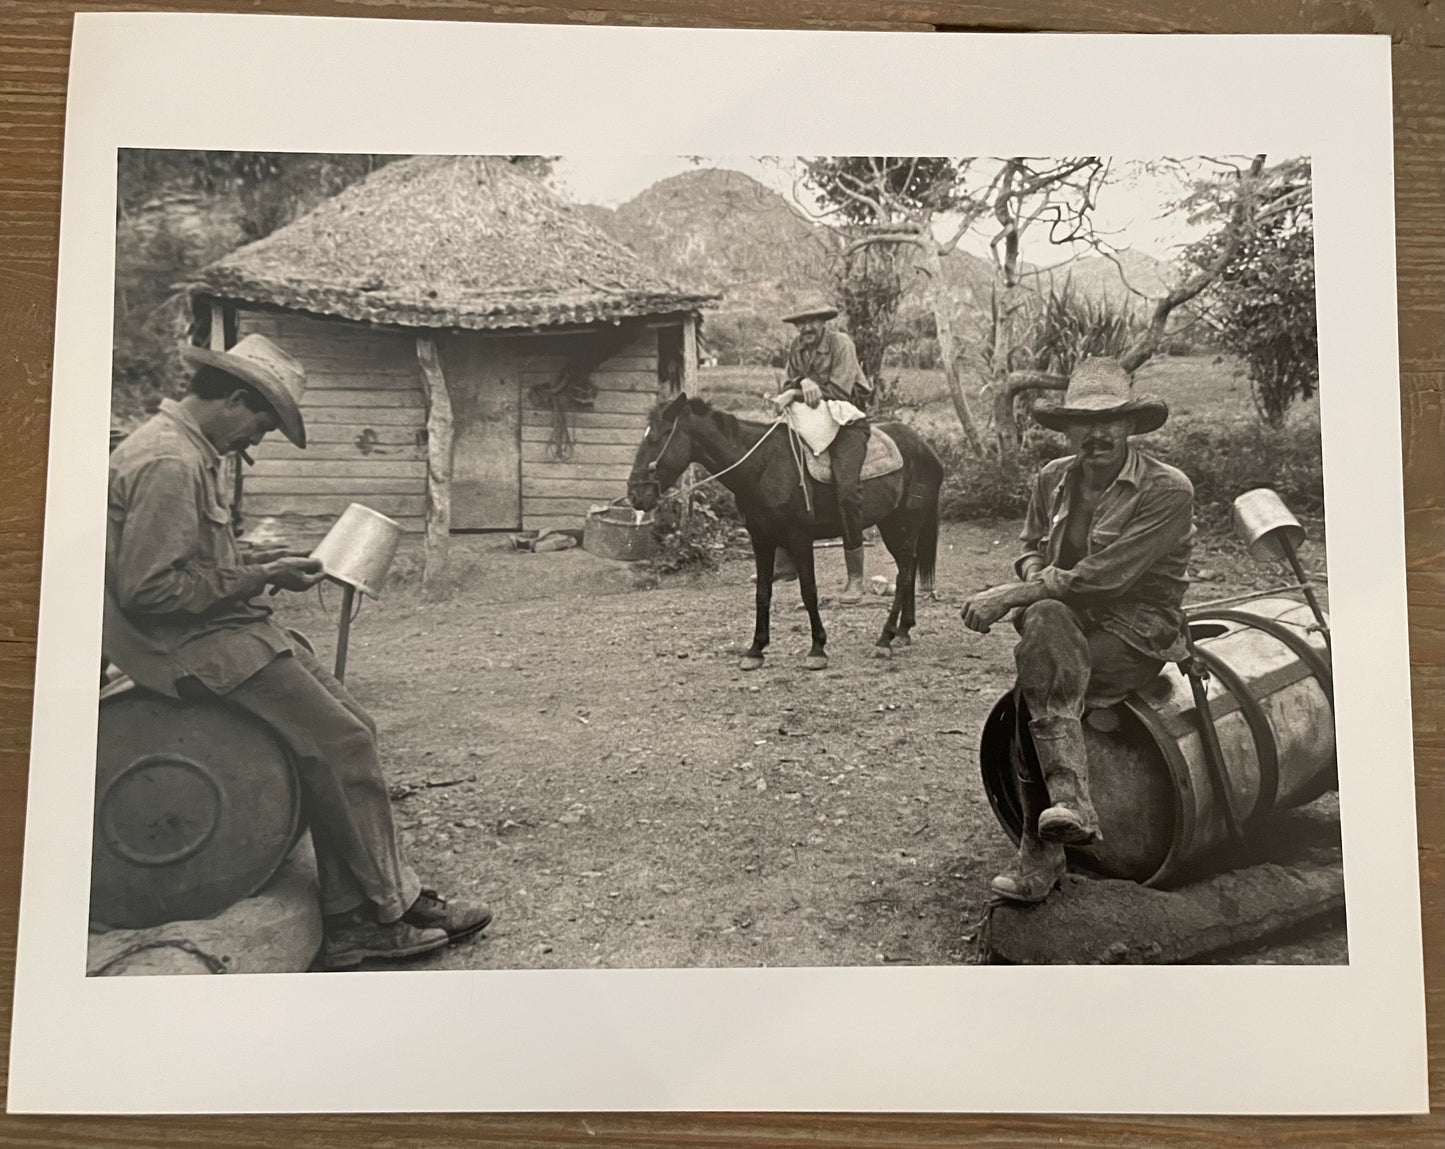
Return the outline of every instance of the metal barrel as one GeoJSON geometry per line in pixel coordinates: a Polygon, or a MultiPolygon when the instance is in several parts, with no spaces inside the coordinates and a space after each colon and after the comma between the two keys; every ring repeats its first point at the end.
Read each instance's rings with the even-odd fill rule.
{"type": "Polygon", "coordinates": [[[294,770],[283,746],[264,725],[237,710],[214,703],[177,701],[122,684],[106,691],[99,708],[90,919],[113,927],[136,928],[209,917],[261,888],[275,873],[300,834],[300,792],[294,770]]]}
{"type": "MultiPolygon", "coordinates": [[[[1332,674],[1328,644],[1309,607],[1291,598],[1266,598],[1232,609],[1212,610],[1191,618],[1189,626],[1196,650],[1210,672],[1208,702],[1223,755],[1224,789],[1245,842],[1258,839],[1272,813],[1308,802],[1337,785],[1332,674]]],[[[1157,679],[1109,710],[1086,713],[1084,727],[1092,794],[1104,839],[1096,846],[1070,851],[1072,861],[1099,874],[1163,887],[1229,841],[1228,821],[1212,781],[1189,682],[1176,666],[1167,666],[1157,679]]],[[[1021,832],[1022,814],[1014,781],[1016,757],[1034,754],[1024,725],[1021,740],[1011,692],[998,702],[984,725],[979,756],[985,789],[997,818],[1016,842],[1021,832]]]]}

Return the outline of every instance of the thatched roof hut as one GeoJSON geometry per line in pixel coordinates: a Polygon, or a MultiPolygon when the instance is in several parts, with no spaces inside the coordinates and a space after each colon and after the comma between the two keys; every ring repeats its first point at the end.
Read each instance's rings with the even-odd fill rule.
{"type": "Polygon", "coordinates": [[[449,531],[579,525],[591,505],[620,495],[648,410],[659,396],[690,388],[695,376],[698,313],[718,297],[670,282],[507,157],[424,157],[394,161],[289,225],[204,267],[189,285],[199,338],[224,347],[252,331],[263,332],[303,360],[309,376],[304,411],[312,444],[304,453],[283,442],[263,444],[244,486],[247,517],[327,520],[356,500],[427,534],[429,565],[440,567],[449,531]]]}
{"type": "Polygon", "coordinates": [[[422,156],[389,164],[288,226],[209,265],[197,275],[195,290],[217,297],[371,323],[408,327],[492,330],[606,322],[694,310],[718,298],[668,281],[518,165],[503,157],[422,156]]]}

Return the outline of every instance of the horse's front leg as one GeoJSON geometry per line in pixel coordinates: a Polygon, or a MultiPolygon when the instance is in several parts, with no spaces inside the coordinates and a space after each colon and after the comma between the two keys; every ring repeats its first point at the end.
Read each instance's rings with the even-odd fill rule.
{"type": "Polygon", "coordinates": [[[826,650],[827,637],[819,612],[819,603],[812,540],[805,535],[794,535],[789,537],[788,550],[799,573],[800,589],[803,603],[808,613],[811,627],[812,645],[803,665],[808,670],[823,670],[829,665],[826,650]]]}
{"type": "Polygon", "coordinates": [[[770,612],[776,545],[773,540],[750,532],[750,538],[753,546],[756,570],[755,595],[755,628],[752,644],[740,659],[740,668],[745,671],[760,669],[764,663],[764,652],[770,641],[770,612]]]}

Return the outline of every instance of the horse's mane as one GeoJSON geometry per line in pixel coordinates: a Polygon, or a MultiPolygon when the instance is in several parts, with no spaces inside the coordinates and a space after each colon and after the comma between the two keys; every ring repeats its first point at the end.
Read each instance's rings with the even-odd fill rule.
{"type": "MultiPolygon", "coordinates": [[[[731,413],[716,408],[705,399],[698,397],[689,397],[687,401],[688,409],[694,417],[707,419],[715,425],[722,433],[730,438],[735,438],[745,430],[764,431],[770,424],[766,422],[742,419],[731,413]]],[[[674,400],[657,403],[649,417],[650,421],[663,418],[667,409],[674,400]]]]}

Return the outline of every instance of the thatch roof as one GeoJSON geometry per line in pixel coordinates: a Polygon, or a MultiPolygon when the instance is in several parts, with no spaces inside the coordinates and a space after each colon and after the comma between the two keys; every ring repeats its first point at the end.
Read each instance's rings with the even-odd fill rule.
{"type": "Polygon", "coordinates": [[[527,172],[502,157],[421,156],[390,163],[287,226],[201,269],[188,287],[196,294],[364,321],[412,327],[491,329],[583,324],[696,310],[718,297],[675,284],[646,265],[635,253],[604,233],[527,172]]]}

